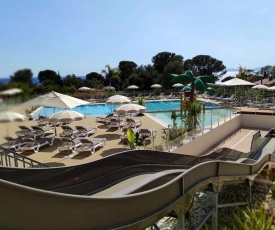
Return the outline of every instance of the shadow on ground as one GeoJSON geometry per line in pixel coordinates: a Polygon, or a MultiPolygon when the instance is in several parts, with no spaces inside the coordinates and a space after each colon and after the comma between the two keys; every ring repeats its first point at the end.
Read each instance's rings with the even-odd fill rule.
{"type": "Polygon", "coordinates": [[[50,162],[48,163],[43,163],[46,165],[50,167],[62,167],[66,165],[64,163],[54,162],[50,162]]]}
{"type": "Polygon", "coordinates": [[[104,157],[114,154],[122,152],[129,150],[125,148],[114,148],[112,149],[106,150],[101,153],[100,155],[103,157],[104,157]]]}
{"type": "Polygon", "coordinates": [[[106,138],[108,140],[114,140],[118,139],[119,140],[121,136],[121,134],[101,134],[103,135],[94,136],[97,138],[106,138]]]}

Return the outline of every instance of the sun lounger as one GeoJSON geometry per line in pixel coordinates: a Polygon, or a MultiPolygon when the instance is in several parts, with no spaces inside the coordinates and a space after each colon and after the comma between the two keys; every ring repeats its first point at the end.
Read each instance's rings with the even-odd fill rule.
{"type": "Polygon", "coordinates": [[[17,127],[21,128],[20,129],[20,130],[16,132],[16,135],[19,137],[23,137],[33,132],[34,131],[30,128],[26,126],[21,125],[17,127]]]}
{"type": "Polygon", "coordinates": [[[28,137],[24,137],[23,140],[26,142],[25,145],[19,148],[18,151],[23,152],[27,151],[31,151],[38,152],[41,147],[47,145],[52,146],[54,142],[54,137],[48,138],[38,138],[36,139],[28,137]]]}
{"type": "Polygon", "coordinates": [[[82,142],[81,146],[77,147],[76,150],[78,153],[85,152],[90,152],[92,155],[96,150],[97,148],[102,147],[104,146],[106,142],[106,138],[94,138],[91,140],[87,138],[80,138],[81,144],[82,142]]]}
{"type": "Polygon", "coordinates": [[[89,127],[79,126],[75,126],[76,130],[77,128],[78,133],[76,135],[80,137],[87,137],[91,134],[92,134],[96,133],[97,129],[97,127],[93,127],[87,126],[89,127]]]}
{"type": "Polygon", "coordinates": [[[121,129],[125,123],[125,121],[120,119],[119,117],[115,118],[111,118],[109,123],[108,125],[108,129],[115,128],[121,129]]]}
{"type": "Polygon", "coordinates": [[[127,130],[129,128],[136,128],[142,125],[142,121],[140,120],[135,120],[131,118],[127,118],[122,128],[122,130],[127,130]]]}
{"type": "Polygon", "coordinates": [[[75,151],[77,147],[78,147],[83,143],[81,143],[79,138],[71,139],[73,138],[67,137],[61,137],[61,139],[63,142],[62,146],[58,147],[59,152],[66,151],[75,151]]]}
{"type": "Polygon", "coordinates": [[[74,127],[72,127],[68,125],[62,125],[61,127],[63,131],[63,132],[58,135],[61,137],[70,137],[75,134],[77,135],[78,134],[78,130],[74,127]]]}
{"type": "Polygon", "coordinates": [[[153,140],[156,136],[156,131],[157,133],[156,129],[138,129],[138,132],[140,136],[146,136],[146,139],[144,140],[153,140]]]}
{"type": "Polygon", "coordinates": [[[31,127],[33,131],[27,135],[29,136],[38,137],[36,136],[42,137],[40,138],[47,136],[52,135],[54,134],[53,130],[54,131],[52,127],[46,126],[31,126],[31,127]]]}
{"type": "Polygon", "coordinates": [[[107,116],[103,117],[97,117],[96,120],[98,122],[103,123],[107,124],[105,123],[109,123],[110,119],[110,118],[114,116],[114,113],[110,113],[112,114],[108,114],[107,116]]]}
{"type": "Polygon", "coordinates": [[[14,150],[17,151],[21,146],[25,145],[26,141],[21,138],[14,138],[10,137],[6,137],[4,138],[8,141],[0,146],[2,147],[10,150],[14,150]]]}

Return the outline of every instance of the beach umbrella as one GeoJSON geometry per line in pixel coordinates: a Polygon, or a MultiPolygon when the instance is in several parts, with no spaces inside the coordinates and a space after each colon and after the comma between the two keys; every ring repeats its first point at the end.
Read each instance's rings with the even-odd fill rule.
{"type": "Polygon", "coordinates": [[[139,89],[139,87],[135,85],[130,85],[132,86],[128,86],[127,89],[133,89],[134,91],[134,96],[135,94],[135,89],[139,89]]]}
{"type": "Polygon", "coordinates": [[[46,94],[35,98],[24,103],[20,105],[20,107],[35,106],[41,106],[58,108],[62,108],[69,109],[73,108],[77,106],[89,104],[89,102],[73,97],[63,94],[52,91],[52,92],[46,94]]]}
{"type": "Polygon", "coordinates": [[[119,113],[129,113],[131,117],[132,112],[133,113],[142,113],[146,111],[146,107],[136,104],[125,104],[120,106],[115,109],[114,108],[114,112],[119,113]]]}
{"type": "Polygon", "coordinates": [[[89,91],[92,90],[88,87],[81,87],[77,90],[82,91],[89,91]]]}
{"type": "MultiPolygon", "coordinates": [[[[2,111],[4,112],[0,112],[0,123],[18,122],[20,122],[28,119],[27,118],[25,115],[15,112],[9,111],[2,111]]],[[[6,125],[6,135],[9,136],[8,127],[8,125],[6,125]]]]}
{"type": "Polygon", "coordinates": [[[163,87],[159,84],[154,84],[149,87],[153,88],[159,88],[163,87]]]}
{"type": "Polygon", "coordinates": [[[116,95],[109,97],[107,101],[105,102],[108,104],[121,104],[130,103],[131,101],[129,98],[121,95],[116,95]]]}
{"type": "Polygon", "coordinates": [[[71,110],[64,110],[55,113],[49,117],[49,122],[53,124],[55,127],[55,135],[57,134],[56,131],[56,125],[61,122],[66,123],[70,123],[74,121],[82,120],[82,119],[86,117],[82,114],[71,110]]]}
{"type": "Polygon", "coordinates": [[[177,84],[174,84],[171,86],[176,88],[179,87],[183,87],[183,84],[179,83],[175,83],[177,84]]]}
{"type": "Polygon", "coordinates": [[[135,85],[130,85],[132,86],[128,86],[127,89],[139,89],[139,87],[135,85]]]}
{"type": "MultiPolygon", "coordinates": [[[[253,89],[266,90],[270,89],[269,88],[269,87],[265,85],[259,84],[260,85],[256,85],[251,88],[253,89]]],[[[257,101],[257,95],[256,97],[256,103],[257,101]]]]}
{"type": "Polygon", "coordinates": [[[62,110],[64,111],[60,111],[55,113],[49,117],[49,120],[53,119],[57,119],[58,121],[66,123],[70,123],[74,121],[83,120],[81,119],[85,118],[85,115],[81,114],[81,113],[70,110],[62,110]]]}
{"type": "Polygon", "coordinates": [[[107,86],[102,89],[106,90],[114,90],[115,88],[111,86],[107,86]]]}
{"type": "Polygon", "coordinates": [[[275,86],[272,86],[267,89],[268,90],[272,91],[272,102],[274,105],[274,96],[275,86]]]}
{"type": "Polygon", "coordinates": [[[20,93],[22,93],[22,89],[16,88],[10,88],[12,89],[8,89],[0,92],[0,95],[3,96],[10,96],[20,93]]]}
{"type": "Polygon", "coordinates": [[[254,86],[255,84],[251,82],[243,80],[239,78],[235,78],[231,79],[227,81],[223,82],[223,84],[221,85],[226,86],[234,86],[235,88],[235,97],[236,95],[236,87],[239,86],[254,86]]]}

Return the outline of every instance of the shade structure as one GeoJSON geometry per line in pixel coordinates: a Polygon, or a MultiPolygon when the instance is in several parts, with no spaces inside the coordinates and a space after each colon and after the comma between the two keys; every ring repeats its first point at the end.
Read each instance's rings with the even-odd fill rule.
{"type": "Polygon", "coordinates": [[[109,97],[107,101],[105,102],[108,104],[121,104],[130,103],[131,101],[129,98],[121,95],[116,95],[109,97]]]}
{"type": "Polygon", "coordinates": [[[121,113],[142,113],[146,111],[146,107],[136,104],[132,104],[132,103],[130,104],[125,104],[120,106],[114,110],[114,112],[121,113]]]}
{"type": "Polygon", "coordinates": [[[102,89],[106,90],[114,90],[115,88],[111,86],[107,86],[102,89]]]}
{"type": "MultiPolygon", "coordinates": [[[[18,122],[26,120],[28,118],[25,115],[18,113],[10,111],[2,111],[4,112],[0,112],[0,123],[1,123],[18,122]]],[[[9,132],[8,125],[6,127],[6,135],[9,136],[9,132]]]]}
{"type": "Polygon", "coordinates": [[[268,86],[259,84],[260,85],[256,85],[251,88],[255,89],[269,89],[269,87],[268,86]]]}
{"type": "Polygon", "coordinates": [[[68,123],[72,122],[73,121],[82,120],[86,116],[82,114],[71,110],[62,110],[64,111],[60,111],[55,113],[49,117],[49,120],[54,119],[56,119],[61,122],[68,123]]]}
{"type": "Polygon", "coordinates": [[[127,89],[139,89],[139,87],[135,85],[130,85],[132,86],[128,86],[127,89]]]}
{"type": "Polygon", "coordinates": [[[20,105],[20,107],[35,106],[42,106],[58,108],[62,108],[69,109],[73,108],[77,106],[89,104],[89,102],[73,97],[63,94],[52,91],[52,92],[46,94],[33,99],[24,103],[20,105]]]}
{"type": "Polygon", "coordinates": [[[241,85],[246,86],[251,86],[255,85],[255,84],[248,81],[243,80],[239,78],[235,78],[231,79],[227,81],[223,82],[223,84],[221,85],[226,86],[243,86],[241,85]]]}
{"type": "Polygon", "coordinates": [[[269,87],[268,90],[275,91],[275,86],[271,86],[273,87],[269,87]]]}
{"type": "Polygon", "coordinates": [[[0,96],[10,96],[20,93],[22,93],[22,89],[16,88],[11,88],[13,89],[8,89],[0,92],[0,96]]]}
{"type": "Polygon", "coordinates": [[[0,121],[1,123],[12,122],[23,121],[27,119],[27,117],[25,115],[18,113],[10,111],[2,111],[4,112],[0,112],[0,121]]]}
{"type": "Polygon", "coordinates": [[[82,91],[89,91],[92,90],[88,87],[81,87],[77,90],[82,91]]]}
{"type": "Polygon", "coordinates": [[[179,83],[175,83],[177,84],[173,84],[172,87],[178,88],[176,87],[180,88],[178,87],[183,87],[183,84],[179,83]]]}
{"type": "Polygon", "coordinates": [[[159,88],[163,87],[159,84],[154,84],[149,87],[153,88],[159,88]]]}

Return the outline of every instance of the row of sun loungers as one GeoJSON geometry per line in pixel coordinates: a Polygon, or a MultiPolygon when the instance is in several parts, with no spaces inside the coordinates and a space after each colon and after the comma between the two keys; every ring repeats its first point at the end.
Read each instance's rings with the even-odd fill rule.
{"type": "Polygon", "coordinates": [[[58,148],[59,152],[68,151],[76,151],[79,153],[83,152],[87,152],[91,153],[91,154],[95,152],[97,148],[102,147],[104,146],[106,142],[106,138],[94,138],[91,140],[87,138],[77,138],[73,139],[68,137],[64,138],[65,137],[61,138],[63,142],[63,145],[59,147],[58,148]]]}

